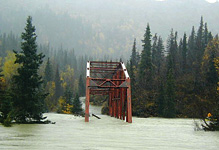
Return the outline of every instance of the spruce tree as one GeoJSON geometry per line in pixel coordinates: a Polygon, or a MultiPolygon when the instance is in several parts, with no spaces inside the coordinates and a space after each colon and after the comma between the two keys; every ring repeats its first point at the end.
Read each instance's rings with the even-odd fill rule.
{"type": "Polygon", "coordinates": [[[14,75],[13,77],[14,81],[14,85],[12,89],[13,93],[13,105],[14,117],[15,121],[23,123],[35,120],[35,121],[39,121],[43,119],[42,114],[43,114],[44,104],[45,95],[42,90],[42,77],[38,75],[38,70],[43,61],[43,59],[44,55],[42,53],[38,54],[37,53],[37,49],[35,28],[32,24],[32,18],[29,16],[27,19],[27,23],[25,28],[25,32],[23,32],[21,36],[22,40],[21,45],[21,49],[22,49],[20,53],[16,52],[15,51],[16,56],[16,60],[15,63],[21,64],[21,66],[18,70],[18,75],[14,75]]]}
{"type": "Polygon", "coordinates": [[[144,40],[142,40],[143,46],[142,44],[143,48],[141,55],[141,58],[139,66],[139,80],[143,86],[144,86],[151,81],[152,70],[152,66],[151,49],[151,35],[152,37],[151,33],[149,24],[148,23],[146,30],[146,31],[144,35],[144,40]]]}
{"type": "Polygon", "coordinates": [[[52,66],[50,62],[50,61],[49,57],[46,64],[44,75],[45,74],[44,78],[44,82],[46,83],[52,81],[53,79],[53,73],[52,66]]]}
{"type": "Polygon", "coordinates": [[[157,49],[158,45],[157,47],[158,42],[157,44],[158,40],[157,34],[155,34],[153,38],[152,52],[152,64],[156,66],[157,66],[157,60],[158,62],[157,58],[158,60],[157,55],[157,49]]]}
{"type": "Polygon", "coordinates": [[[136,66],[133,65],[132,60],[130,60],[130,64],[129,73],[131,80],[131,89],[132,97],[135,97],[136,81],[135,77],[134,68],[136,66]]]}
{"type": "Polygon", "coordinates": [[[204,30],[204,47],[207,47],[207,45],[209,41],[209,40],[208,37],[209,39],[209,34],[208,30],[207,23],[205,23],[204,30]]]}
{"type": "Polygon", "coordinates": [[[137,58],[136,45],[136,39],[134,39],[133,48],[132,47],[132,52],[129,64],[130,65],[129,68],[129,74],[131,78],[131,85],[132,89],[131,87],[132,92],[132,96],[135,97],[136,80],[136,79],[134,71],[136,69],[138,65],[137,66],[138,62],[137,58]]]}
{"type": "Polygon", "coordinates": [[[77,114],[78,115],[82,113],[82,105],[80,101],[79,96],[77,93],[73,101],[73,105],[72,112],[73,114],[77,114]]]}
{"type": "Polygon", "coordinates": [[[157,67],[157,72],[159,76],[161,72],[161,68],[164,60],[164,47],[162,38],[159,36],[157,46],[157,57],[156,55],[157,59],[157,63],[156,61],[157,67]]]}
{"type": "Polygon", "coordinates": [[[54,81],[55,79],[55,103],[54,101],[55,104],[53,105],[57,105],[58,101],[58,100],[60,97],[61,95],[62,97],[62,90],[60,77],[59,72],[59,66],[57,65],[55,77],[54,81]]]}
{"type": "Polygon", "coordinates": [[[193,67],[193,63],[195,60],[195,40],[196,36],[195,35],[195,30],[193,25],[192,29],[190,37],[189,35],[188,44],[188,53],[187,60],[188,68],[189,72],[192,72],[193,67]]]}
{"type": "Polygon", "coordinates": [[[132,65],[136,67],[137,67],[137,59],[136,46],[136,39],[134,39],[134,41],[132,51],[131,57],[132,65]]]}
{"type": "Polygon", "coordinates": [[[171,68],[174,73],[175,76],[176,72],[176,68],[177,52],[177,48],[176,35],[177,35],[175,32],[175,36],[172,28],[168,41],[167,46],[167,51],[169,55],[168,58],[169,63],[168,68],[169,66],[168,70],[171,68]]]}
{"type": "Polygon", "coordinates": [[[182,44],[182,69],[183,73],[185,73],[187,68],[186,69],[187,65],[187,37],[185,33],[184,34],[182,44]]]}
{"type": "Polygon", "coordinates": [[[163,117],[164,116],[165,104],[165,91],[164,87],[163,82],[161,82],[159,92],[158,101],[157,99],[158,103],[158,116],[163,117]]]}
{"type": "Polygon", "coordinates": [[[85,96],[85,92],[86,88],[85,90],[85,84],[83,80],[82,75],[80,75],[79,80],[78,86],[78,90],[79,96],[85,96]]]}
{"type": "Polygon", "coordinates": [[[166,97],[165,98],[166,103],[165,104],[165,108],[164,117],[170,118],[174,118],[176,115],[175,100],[175,87],[174,74],[172,70],[172,68],[170,68],[167,73],[166,89],[165,92],[166,97]]]}

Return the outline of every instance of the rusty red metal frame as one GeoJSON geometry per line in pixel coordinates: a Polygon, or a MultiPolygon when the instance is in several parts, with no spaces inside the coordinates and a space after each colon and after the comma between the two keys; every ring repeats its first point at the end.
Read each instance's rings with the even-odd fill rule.
{"type": "Polygon", "coordinates": [[[125,120],[126,117],[126,122],[131,123],[132,123],[132,119],[131,98],[131,87],[130,83],[131,81],[124,63],[122,62],[113,62],[89,61],[87,62],[86,83],[86,92],[85,113],[85,122],[89,122],[89,107],[90,95],[108,95],[109,97],[108,103],[109,111],[109,115],[124,120],[125,120]]]}

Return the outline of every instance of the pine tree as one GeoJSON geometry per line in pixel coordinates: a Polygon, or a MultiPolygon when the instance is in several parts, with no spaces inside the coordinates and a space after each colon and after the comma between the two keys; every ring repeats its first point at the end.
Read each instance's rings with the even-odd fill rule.
{"type": "Polygon", "coordinates": [[[46,64],[44,75],[45,73],[44,81],[45,83],[49,82],[53,80],[53,73],[52,66],[50,62],[50,61],[49,57],[46,64]]]}
{"type": "Polygon", "coordinates": [[[174,74],[172,70],[172,69],[171,67],[168,71],[167,76],[166,86],[165,95],[166,95],[165,99],[166,103],[165,104],[165,108],[164,117],[171,118],[175,117],[176,116],[175,103],[175,87],[174,74]]]}
{"type": "Polygon", "coordinates": [[[177,45],[176,38],[177,34],[176,32],[174,36],[174,33],[172,28],[171,33],[168,40],[167,47],[167,51],[169,55],[168,58],[168,64],[169,62],[168,66],[168,70],[171,69],[172,69],[172,72],[173,70],[175,76],[176,72],[176,68],[177,52],[177,45]]]}
{"type": "Polygon", "coordinates": [[[62,90],[60,77],[59,72],[59,66],[57,65],[55,77],[54,81],[55,79],[55,105],[57,105],[59,97],[62,96],[62,90]]]}
{"type": "Polygon", "coordinates": [[[195,40],[196,36],[195,35],[195,30],[193,25],[192,29],[190,37],[189,35],[188,44],[188,54],[187,58],[188,68],[189,72],[191,72],[193,68],[193,63],[195,60],[195,40]]]}
{"type": "Polygon", "coordinates": [[[72,105],[73,101],[72,103],[73,93],[73,92],[70,87],[67,86],[65,91],[64,94],[64,98],[66,102],[66,104],[68,104],[72,105]]]}
{"type": "Polygon", "coordinates": [[[14,75],[14,87],[12,88],[13,94],[14,92],[13,99],[13,103],[14,119],[18,122],[22,122],[22,123],[34,120],[39,121],[43,119],[42,115],[44,107],[44,103],[45,95],[42,91],[42,77],[37,74],[38,70],[43,61],[44,60],[42,60],[44,56],[42,53],[38,54],[37,53],[37,48],[36,39],[35,28],[32,24],[32,18],[29,16],[27,19],[27,23],[25,28],[25,32],[22,33],[21,38],[22,38],[21,49],[22,49],[20,53],[16,52],[15,51],[16,56],[16,60],[15,63],[21,64],[21,66],[18,70],[18,75],[14,75]]]}
{"type": "Polygon", "coordinates": [[[173,31],[172,29],[168,42],[168,48],[167,65],[167,76],[165,92],[165,104],[164,117],[170,118],[175,117],[175,77],[173,77],[177,74],[175,72],[176,65],[175,67],[176,61],[176,46],[177,48],[176,38],[177,34],[175,32],[175,36],[173,35],[173,31]]]}
{"type": "Polygon", "coordinates": [[[77,93],[73,101],[73,105],[72,112],[74,114],[80,115],[82,112],[82,105],[80,101],[79,96],[77,93]]]}
{"type": "Polygon", "coordinates": [[[85,96],[85,84],[83,80],[82,75],[80,75],[79,80],[78,86],[78,90],[79,96],[85,96]]]}
{"type": "Polygon", "coordinates": [[[142,40],[143,46],[142,44],[143,48],[141,55],[141,58],[139,66],[139,80],[143,86],[144,86],[151,81],[152,71],[152,67],[151,50],[151,35],[152,37],[151,33],[149,24],[148,23],[146,30],[146,31],[144,35],[144,40],[142,40]]]}
{"type": "Polygon", "coordinates": [[[187,38],[185,32],[184,34],[182,44],[182,69],[183,73],[185,73],[187,69],[186,66],[187,68],[187,38]]]}
{"type": "Polygon", "coordinates": [[[157,63],[156,61],[157,67],[157,72],[159,76],[161,72],[161,68],[164,60],[164,47],[162,38],[159,36],[157,46],[157,57],[156,55],[157,59],[157,63]]]}
{"type": "Polygon", "coordinates": [[[207,45],[209,41],[209,40],[208,37],[209,39],[209,34],[208,30],[207,23],[205,23],[204,30],[204,47],[207,47],[207,45]]]}
{"type": "Polygon", "coordinates": [[[200,25],[197,33],[196,42],[196,61],[197,65],[200,65],[201,60],[203,55],[205,46],[204,35],[204,30],[203,17],[201,17],[200,25]]]}
{"type": "Polygon", "coordinates": [[[163,117],[164,116],[165,104],[165,91],[163,83],[161,81],[160,89],[159,89],[158,104],[158,116],[163,117]]]}
{"type": "Polygon", "coordinates": [[[157,60],[158,62],[157,58],[158,60],[157,55],[157,49],[158,45],[157,47],[158,42],[157,44],[158,40],[157,34],[155,34],[153,38],[152,52],[152,64],[157,66],[157,60]]]}
{"type": "Polygon", "coordinates": [[[197,95],[198,94],[203,92],[203,85],[201,80],[202,80],[200,75],[201,69],[201,64],[204,52],[205,47],[204,46],[204,30],[203,17],[201,17],[200,25],[198,30],[196,39],[195,48],[195,54],[194,71],[194,91],[197,95]]]}
{"type": "Polygon", "coordinates": [[[129,64],[129,74],[131,78],[131,85],[132,89],[131,87],[132,92],[132,96],[135,97],[136,80],[136,79],[134,71],[137,67],[138,65],[137,55],[136,48],[136,39],[134,39],[133,48],[132,47],[132,52],[129,64]]]}
{"type": "Polygon", "coordinates": [[[134,41],[132,51],[131,57],[132,65],[136,67],[137,67],[137,59],[136,46],[136,39],[134,39],[134,41]]]}
{"type": "Polygon", "coordinates": [[[131,80],[131,89],[132,97],[136,97],[135,96],[136,82],[134,70],[135,66],[133,65],[132,60],[130,60],[130,64],[129,73],[131,80]]]}

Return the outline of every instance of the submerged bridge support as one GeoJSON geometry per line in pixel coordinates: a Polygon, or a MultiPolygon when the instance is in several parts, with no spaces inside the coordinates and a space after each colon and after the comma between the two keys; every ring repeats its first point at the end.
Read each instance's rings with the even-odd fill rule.
{"type": "Polygon", "coordinates": [[[108,101],[109,113],[110,116],[124,120],[126,119],[126,122],[131,123],[132,123],[132,118],[131,97],[131,89],[130,78],[124,63],[122,62],[106,62],[92,61],[88,61],[87,63],[86,84],[86,92],[85,113],[85,122],[89,122],[89,107],[90,95],[108,95],[109,99],[108,101]]]}

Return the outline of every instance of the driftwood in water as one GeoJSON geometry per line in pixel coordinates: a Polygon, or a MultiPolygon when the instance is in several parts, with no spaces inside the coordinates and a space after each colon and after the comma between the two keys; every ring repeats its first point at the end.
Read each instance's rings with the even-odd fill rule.
{"type": "Polygon", "coordinates": [[[97,117],[95,118],[101,119],[101,118],[94,114],[91,115],[95,117],[97,117]]]}

